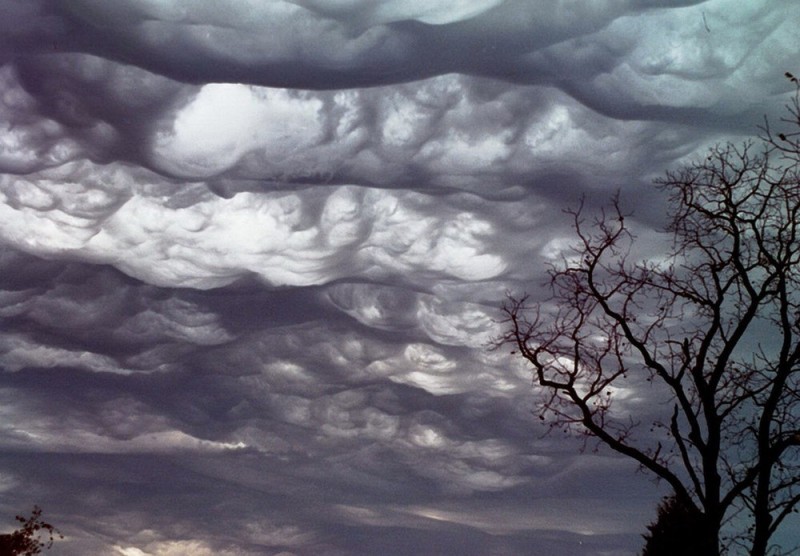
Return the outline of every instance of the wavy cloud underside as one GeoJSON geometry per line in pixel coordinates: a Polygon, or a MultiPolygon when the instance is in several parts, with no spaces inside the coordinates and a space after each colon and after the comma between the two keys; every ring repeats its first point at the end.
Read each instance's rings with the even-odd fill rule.
{"type": "MultiPolygon", "coordinates": [[[[609,453],[578,455],[579,441],[543,433],[534,420],[537,400],[527,369],[506,351],[486,348],[501,329],[498,310],[508,290],[542,298],[545,267],[569,250],[569,222],[560,211],[584,197],[591,211],[618,190],[651,257],[663,248],[664,199],[650,184],[653,178],[703,153],[710,144],[753,136],[764,115],[776,119],[788,96],[782,72],[796,70],[800,13],[793,0],[709,1],[356,0],[222,1],[73,0],[62,2],[2,0],[0,38],[0,486],[8,516],[37,502],[68,537],[58,545],[59,554],[121,556],[367,554],[631,554],[662,492],[609,453]]],[[[615,393],[619,410],[646,413],[656,394],[643,389],[615,393]]]]}

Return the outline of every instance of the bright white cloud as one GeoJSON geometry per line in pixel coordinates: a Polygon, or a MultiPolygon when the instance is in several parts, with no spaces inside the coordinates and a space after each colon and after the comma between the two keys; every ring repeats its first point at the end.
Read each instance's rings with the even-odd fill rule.
{"type": "Polygon", "coordinates": [[[132,195],[121,201],[119,193],[68,183],[54,194],[39,184],[24,183],[14,186],[28,192],[14,197],[27,203],[13,203],[7,193],[0,205],[0,214],[6,218],[0,225],[6,241],[25,251],[42,256],[70,254],[94,261],[109,263],[128,274],[153,284],[207,288],[221,286],[253,273],[272,285],[302,285],[319,284],[343,277],[379,277],[397,273],[419,272],[421,276],[448,276],[464,280],[483,280],[500,275],[507,266],[502,256],[487,252],[495,229],[489,221],[469,212],[449,210],[438,214],[428,214],[426,197],[346,187],[330,189],[319,212],[319,193],[239,194],[230,199],[211,197],[186,207],[172,208],[167,197],[132,195]],[[79,209],[69,204],[79,195],[86,201],[79,209]]]}
{"type": "Polygon", "coordinates": [[[170,130],[159,133],[155,138],[153,147],[154,155],[160,166],[175,174],[197,177],[214,176],[226,170],[254,151],[268,164],[273,160],[280,161],[281,165],[301,167],[313,164],[314,158],[307,156],[307,151],[321,140],[323,130],[319,115],[323,103],[318,99],[300,94],[291,94],[285,89],[253,88],[245,85],[223,84],[210,84],[201,88],[189,104],[177,113],[170,130]]]}
{"type": "Polygon", "coordinates": [[[239,549],[232,550],[215,548],[205,541],[197,540],[168,540],[166,541],[155,541],[147,544],[145,550],[135,547],[125,547],[117,545],[114,548],[120,556],[246,556],[246,554],[239,551],[239,549]]]}

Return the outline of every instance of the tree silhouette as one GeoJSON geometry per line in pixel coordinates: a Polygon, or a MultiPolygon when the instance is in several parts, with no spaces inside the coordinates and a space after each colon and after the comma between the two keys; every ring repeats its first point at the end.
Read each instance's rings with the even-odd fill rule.
{"type": "Polygon", "coordinates": [[[541,396],[540,418],[555,428],[575,430],[638,462],[643,469],[672,487],[677,504],[701,518],[699,535],[710,556],[735,545],[753,556],[766,556],[772,537],[800,501],[800,251],[800,90],[796,78],[788,74],[796,89],[778,135],[764,125],[760,143],[716,146],[706,157],[656,182],[669,198],[668,254],[635,261],[632,249],[639,246],[617,198],[598,216],[588,221],[583,207],[570,211],[577,240],[572,250],[550,269],[550,299],[530,304],[527,297],[512,297],[505,308],[509,332],[497,343],[510,342],[530,365],[541,396]],[[624,392],[639,392],[653,403],[638,404],[625,401],[624,392]],[[735,530],[733,516],[746,527],[735,530]]]}
{"type": "Polygon", "coordinates": [[[55,527],[41,519],[42,509],[35,505],[31,515],[27,518],[18,515],[14,518],[23,525],[19,529],[10,534],[0,535],[0,556],[29,556],[40,554],[43,549],[51,549],[55,537],[64,538],[55,527]],[[40,537],[44,535],[45,541],[40,537]]]}
{"type": "Polygon", "coordinates": [[[648,534],[643,535],[646,541],[642,556],[704,556],[714,552],[715,548],[706,544],[707,540],[703,535],[704,527],[703,522],[704,516],[695,507],[683,505],[676,496],[672,495],[664,499],[659,506],[656,521],[647,526],[648,534]]]}

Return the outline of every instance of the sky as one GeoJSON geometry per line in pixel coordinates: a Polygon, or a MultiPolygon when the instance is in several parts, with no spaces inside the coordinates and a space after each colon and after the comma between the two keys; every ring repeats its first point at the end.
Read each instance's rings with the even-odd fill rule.
{"type": "MultiPolygon", "coordinates": [[[[352,555],[370,554],[616,556],[635,554],[666,486],[653,483],[629,462],[564,434],[548,434],[536,417],[537,398],[528,368],[506,349],[488,349],[503,328],[499,309],[508,293],[546,299],[545,268],[570,245],[570,219],[561,212],[583,199],[591,212],[619,192],[638,237],[652,250],[662,249],[666,204],[651,180],[700,156],[715,142],[753,138],[765,116],[777,122],[791,93],[784,71],[798,72],[800,10],[794,0],[0,0],[0,410],[0,510],[13,528],[13,516],[39,504],[65,535],[52,552],[69,556],[352,555]]],[[[624,402],[631,412],[648,408],[647,391],[628,391],[624,402]]]]}

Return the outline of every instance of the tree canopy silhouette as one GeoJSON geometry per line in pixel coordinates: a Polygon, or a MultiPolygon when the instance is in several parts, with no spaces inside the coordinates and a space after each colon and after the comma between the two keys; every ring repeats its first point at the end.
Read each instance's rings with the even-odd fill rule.
{"type": "Polygon", "coordinates": [[[43,549],[51,549],[55,536],[63,538],[60,532],[52,525],[41,519],[42,511],[38,506],[34,506],[31,516],[26,518],[18,515],[15,518],[22,526],[11,534],[0,535],[0,556],[32,556],[41,553],[43,549]]]}
{"type": "Polygon", "coordinates": [[[542,399],[540,417],[553,427],[577,430],[639,463],[642,468],[671,487],[680,506],[702,518],[699,535],[711,556],[735,545],[753,556],[767,555],[772,537],[800,502],[800,228],[800,89],[794,76],[786,74],[796,88],[779,134],[764,125],[760,142],[717,146],[702,159],[656,181],[669,198],[669,227],[664,231],[668,254],[636,260],[632,250],[639,245],[617,197],[602,214],[589,220],[583,207],[567,212],[572,218],[577,243],[550,270],[550,299],[530,304],[527,297],[512,297],[506,307],[508,331],[499,343],[510,342],[530,365],[542,399]],[[638,404],[625,400],[625,393],[636,392],[654,403],[638,404]]]}
{"type": "Polygon", "coordinates": [[[656,521],[647,526],[648,533],[644,535],[646,543],[641,556],[704,556],[715,551],[714,546],[710,547],[706,544],[708,539],[704,534],[703,515],[696,507],[683,505],[678,498],[673,495],[665,498],[659,505],[656,521]]]}

